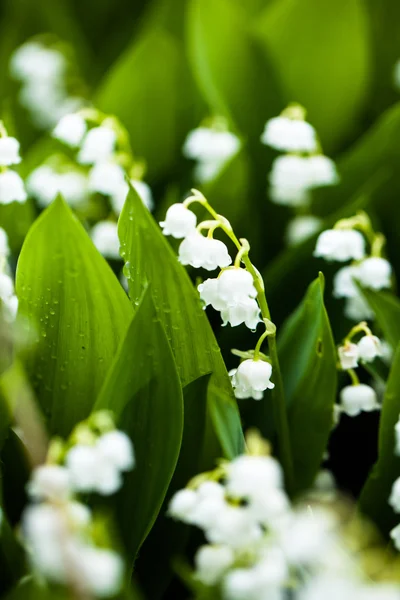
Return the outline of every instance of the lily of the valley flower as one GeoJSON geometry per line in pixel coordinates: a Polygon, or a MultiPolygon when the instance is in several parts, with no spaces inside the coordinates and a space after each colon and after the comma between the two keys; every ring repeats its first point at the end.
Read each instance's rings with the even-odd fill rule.
{"type": "Polygon", "coordinates": [[[52,132],[52,136],[67,145],[73,148],[79,147],[87,131],[87,125],[85,120],[79,113],[71,113],[62,117],[52,132]]]}
{"type": "Polygon", "coordinates": [[[294,152],[315,152],[317,149],[317,142],[315,129],[307,122],[303,120],[289,118],[284,116],[280,116],[271,119],[266,123],[264,131],[261,137],[261,142],[281,151],[294,152]]]}
{"type": "Polygon", "coordinates": [[[245,359],[238,367],[230,372],[235,395],[239,399],[252,398],[256,400],[262,399],[264,391],[268,389],[273,389],[275,386],[270,380],[272,373],[272,367],[270,363],[261,360],[245,359]]]}
{"type": "Polygon", "coordinates": [[[183,204],[181,203],[172,204],[167,211],[165,220],[159,223],[163,229],[163,235],[170,235],[175,238],[178,239],[184,238],[195,231],[197,220],[196,215],[183,204]]]}
{"type": "Polygon", "coordinates": [[[339,347],[338,352],[341,368],[345,370],[356,368],[358,366],[359,350],[358,345],[350,342],[346,342],[343,346],[339,347]]]}
{"type": "Polygon", "coordinates": [[[340,396],[342,411],[349,416],[358,416],[362,411],[369,412],[380,408],[375,390],[366,384],[359,384],[357,385],[352,385],[344,387],[341,391],[340,396]]]}
{"type": "Polygon", "coordinates": [[[332,229],[323,231],[318,238],[316,247],[314,253],[315,256],[323,258],[330,261],[333,260],[344,262],[352,259],[357,260],[363,259],[365,255],[365,240],[363,236],[360,232],[355,230],[332,229]]]}
{"type": "Polygon", "coordinates": [[[195,230],[186,237],[180,245],[179,250],[179,261],[184,265],[190,265],[196,268],[203,268],[210,271],[218,268],[224,268],[230,265],[232,261],[226,246],[222,241],[204,236],[199,232],[195,230]]]}

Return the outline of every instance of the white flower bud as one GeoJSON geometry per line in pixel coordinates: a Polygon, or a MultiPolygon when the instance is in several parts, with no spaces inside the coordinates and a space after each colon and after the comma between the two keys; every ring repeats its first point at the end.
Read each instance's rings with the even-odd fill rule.
{"type": "Polygon", "coordinates": [[[366,320],[370,320],[374,318],[375,314],[369,306],[367,302],[361,294],[358,294],[357,296],[346,298],[344,313],[347,318],[351,320],[357,321],[366,320]]]}
{"type": "Polygon", "coordinates": [[[308,158],[309,186],[311,188],[334,185],[338,183],[339,179],[337,172],[335,163],[329,158],[323,155],[316,155],[308,158]]]}
{"type": "Polygon", "coordinates": [[[329,260],[335,260],[343,262],[352,259],[359,260],[365,257],[365,240],[363,236],[359,231],[353,230],[348,230],[332,229],[322,232],[318,238],[314,255],[329,260]]]}
{"type": "Polygon", "coordinates": [[[400,524],[398,525],[390,531],[390,536],[396,549],[400,551],[400,524]]]}
{"type": "Polygon", "coordinates": [[[232,261],[225,244],[219,240],[211,238],[205,237],[196,230],[186,237],[180,245],[179,250],[179,261],[184,265],[190,265],[196,268],[203,268],[210,271],[216,269],[217,267],[222,268],[229,266],[232,261]]]}
{"type": "Polygon", "coordinates": [[[27,491],[32,498],[36,500],[46,500],[55,501],[66,500],[70,494],[70,480],[68,470],[64,467],[57,465],[42,465],[34,469],[27,487],[27,491]]]}
{"type": "Polygon", "coordinates": [[[122,471],[128,471],[134,468],[135,462],[133,447],[131,440],[124,432],[118,430],[114,430],[102,435],[98,440],[96,444],[97,451],[100,453],[101,460],[105,460],[111,463],[116,468],[122,471]]]}
{"type": "Polygon", "coordinates": [[[359,358],[365,362],[371,362],[378,356],[382,355],[381,343],[378,337],[370,335],[365,335],[359,340],[358,345],[358,350],[359,358]]]}
{"type": "Polygon", "coordinates": [[[344,387],[341,391],[340,396],[342,408],[343,412],[349,416],[357,416],[363,411],[369,412],[380,408],[379,406],[375,390],[371,387],[365,384],[359,384],[357,385],[352,385],[344,387]]]}
{"type": "Polygon", "coordinates": [[[52,133],[52,136],[67,145],[74,148],[78,147],[81,143],[87,131],[87,125],[85,120],[79,113],[71,113],[63,116],[57,124],[52,133]]]}
{"type": "Polygon", "coordinates": [[[91,547],[91,546],[80,547],[78,566],[81,573],[83,585],[95,596],[100,598],[114,596],[118,593],[123,584],[124,566],[122,559],[116,552],[108,549],[91,547]]]}
{"type": "Polygon", "coordinates": [[[204,584],[207,585],[215,585],[234,562],[234,554],[232,549],[227,546],[217,546],[205,545],[200,547],[197,551],[194,559],[196,571],[196,578],[204,584]]]}
{"type": "Polygon", "coordinates": [[[253,398],[258,400],[263,397],[263,392],[267,389],[273,389],[275,386],[270,380],[272,372],[272,368],[271,364],[262,360],[257,360],[247,359],[240,363],[238,368],[230,372],[232,379],[232,383],[236,397],[241,399],[246,398],[253,398]]]}
{"type": "Polygon", "coordinates": [[[78,162],[82,164],[94,164],[100,162],[106,162],[111,158],[114,151],[117,139],[116,134],[111,128],[104,126],[100,126],[92,129],[87,133],[83,140],[82,146],[77,158],[78,162]]]}
{"type": "Polygon", "coordinates": [[[378,290],[391,287],[391,278],[392,268],[389,262],[385,259],[377,257],[371,257],[364,260],[358,267],[358,274],[357,276],[362,286],[376,290],[378,290]]]}
{"type": "Polygon", "coordinates": [[[340,298],[352,298],[360,295],[359,291],[353,279],[357,279],[358,271],[358,266],[354,265],[349,266],[345,266],[338,270],[334,277],[333,282],[333,296],[340,298]]]}
{"type": "Polygon", "coordinates": [[[315,129],[309,123],[305,121],[280,116],[269,120],[266,124],[264,131],[261,137],[261,142],[278,150],[290,152],[315,152],[317,149],[317,142],[315,129]]]}
{"type": "Polygon", "coordinates": [[[196,507],[198,500],[198,496],[195,490],[185,488],[185,489],[180,490],[174,494],[170,501],[168,510],[168,514],[175,519],[179,519],[185,522],[190,522],[191,516],[195,507],[196,507]]]}
{"type": "Polygon", "coordinates": [[[91,229],[91,237],[94,244],[101,254],[107,258],[117,260],[121,259],[119,252],[120,246],[117,223],[110,221],[100,221],[91,229]]]}
{"type": "Polygon", "coordinates": [[[172,235],[175,239],[185,238],[190,234],[194,233],[195,231],[197,219],[195,214],[182,203],[176,203],[171,205],[167,211],[165,221],[159,223],[163,230],[163,235],[172,235]]]}
{"type": "Polygon", "coordinates": [[[338,352],[341,368],[345,370],[349,369],[353,369],[358,366],[359,350],[357,345],[347,341],[344,345],[338,348],[338,352]]]}
{"type": "Polygon", "coordinates": [[[13,137],[3,136],[5,137],[0,137],[0,166],[8,166],[20,163],[21,159],[19,153],[20,145],[17,139],[13,137]]]}
{"type": "Polygon", "coordinates": [[[255,330],[259,322],[261,322],[259,305],[255,299],[247,297],[245,297],[233,304],[233,303],[221,310],[221,315],[223,322],[223,326],[227,325],[229,322],[232,327],[237,326],[243,323],[251,330],[255,330]]]}
{"type": "Polygon", "coordinates": [[[298,216],[292,219],[289,223],[286,230],[285,236],[288,246],[295,246],[300,244],[318,231],[322,225],[322,220],[319,218],[312,215],[306,215],[302,216],[298,216]]]}
{"type": "Polygon", "coordinates": [[[388,501],[391,506],[396,513],[400,513],[400,477],[395,480],[395,481],[392,486],[391,493],[388,501]]]}
{"type": "Polygon", "coordinates": [[[15,201],[21,203],[26,201],[27,195],[22,178],[15,171],[9,170],[0,173],[0,204],[8,204],[15,201]]]}

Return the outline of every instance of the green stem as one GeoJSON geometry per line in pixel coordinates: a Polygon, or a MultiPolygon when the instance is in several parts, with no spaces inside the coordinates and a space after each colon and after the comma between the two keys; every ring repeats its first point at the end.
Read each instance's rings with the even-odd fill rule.
{"type": "MultiPolygon", "coordinates": [[[[293,489],[294,481],[293,465],[288,421],[287,416],[283,383],[277,350],[276,341],[276,334],[270,334],[268,338],[269,354],[273,370],[275,387],[271,392],[274,420],[276,427],[279,449],[279,456],[285,475],[286,486],[289,492],[293,489]]],[[[271,317],[261,277],[248,256],[249,248],[243,254],[241,258],[246,268],[252,276],[257,293],[257,299],[263,319],[271,320],[271,317]]],[[[198,200],[208,211],[215,219],[221,222],[221,228],[235,245],[240,253],[242,250],[243,246],[231,228],[229,223],[223,218],[212,208],[204,197],[200,197],[198,200]]]]}

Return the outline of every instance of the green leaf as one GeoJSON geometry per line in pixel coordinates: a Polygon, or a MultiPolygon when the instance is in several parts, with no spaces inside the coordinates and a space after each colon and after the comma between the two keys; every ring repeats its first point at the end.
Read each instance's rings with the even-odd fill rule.
{"type": "Polygon", "coordinates": [[[399,517],[388,503],[388,499],[394,482],[400,475],[400,457],[395,455],[395,425],[399,419],[400,409],[400,344],[396,350],[383,401],[379,427],[378,460],[372,469],[360,495],[359,504],[360,510],[371,519],[381,530],[386,535],[398,523],[399,517]]]}
{"type": "Polygon", "coordinates": [[[252,135],[258,142],[266,120],[281,110],[282,102],[274,73],[267,60],[263,58],[247,27],[247,14],[242,8],[228,0],[191,0],[188,6],[187,39],[189,56],[192,66],[193,73],[204,96],[214,111],[227,117],[235,127],[245,135],[252,135]]]}
{"type": "Polygon", "coordinates": [[[50,432],[66,436],[75,424],[89,414],[132,314],[132,308],[122,288],[108,265],[95,248],[84,230],[65,203],[59,197],[37,220],[26,238],[18,263],[16,279],[16,288],[20,303],[20,313],[26,325],[28,339],[36,338],[33,347],[25,357],[28,373],[41,407],[47,417],[50,432]]]}
{"type": "Polygon", "coordinates": [[[187,525],[177,522],[167,515],[168,503],[173,494],[186,486],[190,479],[199,473],[201,453],[205,433],[207,388],[210,375],[205,375],[184,388],[184,426],[182,443],[178,462],[162,508],[155,524],[141,550],[136,567],[138,577],[146,597],[154,599],[161,598],[173,575],[172,562],[183,553],[189,537],[190,529],[187,525]],[[153,577],[156,569],[157,577],[153,577]]]}
{"type": "Polygon", "coordinates": [[[312,483],[319,469],[332,427],[333,419],[333,407],[335,400],[337,383],[336,350],[327,313],[323,302],[324,279],[321,274],[310,286],[302,303],[281,328],[278,340],[278,351],[284,384],[287,403],[291,445],[294,464],[295,486],[298,492],[308,488],[312,483]]]}
{"type": "Polygon", "coordinates": [[[116,500],[116,514],[120,527],[120,533],[128,551],[130,559],[134,559],[140,547],[151,528],[161,507],[176,465],[181,445],[183,424],[183,402],[181,388],[172,353],[162,325],[154,309],[150,292],[146,291],[130,325],[96,403],[95,410],[104,409],[112,410],[120,427],[128,433],[134,443],[136,458],[136,467],[125,478],[124,485],[116,500]]]}
{"type": "Polygon", "coordinates": [[[190,111],[184,103],[187,92],[191,83],[188,79],[189,74],[183,56],[182,48],[172,36],[160,29],[151,29],[134,42],[118,60],[102,82],[96,95],[96,105],[103,111],[114,114],[120,119],[129,132],[134,153],[146,160],[150,178],[158,178],[168,173],[177,156],[181,156],[181,145],[188,130],[197,123],[197,115],[191,116],[192,110],[196,102],[189,103],[190,111]],[[160,61],[162,56],[162,68],[160,61]]]}
{"type": "Polygon", "coordinates": [[[304,105],[308,112],[308,118],[317,129],[323,144],[330,151],[333,146],[337,147],[354,129],[359,114],[363,106],[367,90],[369,71],[369,26],[363,0],[338,0],[334,3],[329,0],[279,0],[270,4],[261,15],[257,16],[255,27],[256,33],[280,76],[287,97],[304,105]]]}
{"type": "Polygon", "coordinates": [[[200,300],[186,271],[179,263],[177,257],[135,191],[131,189],[119,221],[119,233],[121,244],[121,253],[125,261],[125,273],[128,279],[129,291],[132,303],[135,307],[140,299],[147,282],[151,282],[151,291],[156,311],[164,327],[174,355],[179,375],[183,387],[204,375],[212,373],[208,397],[208,409],[218,437],[226,456],[232,457],[240,453],[243,447],[243,437],[237,405],[233,395],[232,387],[219,348],[207,318],[201,306],[200,300]]]}
{"type": "Polygon", "coordinates": [[[400,340],[400,301],[393,293],[385,291],[374,291],[369,289],[359,288],[372,310],[374,311],[377,323],[382,330],[384,338],[391,346],[394,351],[400,340]]]}

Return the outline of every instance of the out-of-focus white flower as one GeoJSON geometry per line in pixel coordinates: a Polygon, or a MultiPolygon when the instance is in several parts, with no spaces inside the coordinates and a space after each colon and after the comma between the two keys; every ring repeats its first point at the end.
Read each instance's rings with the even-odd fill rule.
{"type": "Polygon", "coordinates": [[[357,296],[346,298],[346,301],[344,309],[344,313],[347,318],[351,320],[357,321],[366,320],[370,320],[374,318],[375,314],[369,306],[367,302],[360,293],[357,296]]]}
{"type": "Polygon", "coordinates": [[[233,134],[227,131],[220,131],[204,127],[200,127],[190,132],[186,139],[183,149],[183,152],[186,157],[198,161],[195,172],[197,180],[204,182],[212,180],[218,173],[226,162],[236,154],[240,147],[240,140],[233,134]]]}
{"type": "Polygon", "coordinates": [[[285,236],[288,246],[295,246],[300,244],[318,231],[322,225],[322,220],[319,218],[312,215],[305,215],[303,216],[297,216],[290,221],[287,227],[285,236]]]}
{"type": "Polygon", "coordinates": [[[46,207],[55,199],[58,194],[61,194],[67,203],[71,206],[75,207],[81,205],[87,200],[88,194],[88,187],[86,175],[78,170],[71,170],[63,172],[58,172],[49,166],[44,164],[32,171],[27,180],[27,188],[29,195],[35,198],[41,207],[46,207]]]}
{"type": "Polygon", "coordinates": [[[371,335],[366,335],[361,338],[357,344],[358,348],[359,359],[365,362],[372,362],[376,357],[381,356],[382,352],[380,339],[378,337],[371,335]]]}
{"type": "Polygon", "coordinates": [[[90,233],[94,244],[101,254],[107,258],[115,260],[120,260],[121,258],[119,252],[120,246],[117,223],[110,221],[99,221],[92,229],[90,233]]]}
{"type": "Polygon", "coordinates": [[[79,547],[79,568],[83,586],[87,588],[88,592],[99,598],[114,596],[118,593],[121,588],[123,582],[124,566],[122,559],[115,551],[107,549],[94,547],[88,545],[79,547]]]}
{"type": "Polygon", "coordinates": [[[97,450],[102,458],[113,465],[117,469],[121,471],[128,471],[134,468],[135,464],[135,460],[132,442],[125,432],[114,430],[102,435],[98,440],[96,446],[97,450]]]}
{"type": "Polygon", "coordinates": [[[56,80],[63,76],[66,68],[66,61],[64,56],[58,51],[47,47],[37,42],[27,42],[13,52],[10,62],[10,68],[11,74],[14,78],[25,82],[30,81],[51,81],[56,80]]]}
{"type": "Polygon", "coordinates": [[[57,465],[42,465],[33,470],[30,481],[28,485],[28,492],[31,497],[36,500],[63,501],[69,497],[71,492],[69,474],[67,468],[57,465]]]}
{"type": "Polygon", "coordinates": [[[278,150],[289,152],[315,152],[317,149],[317,142],[315,129],[306,121],[280,116],[271,119],[266,123],[264,131],[261,137],[261,142],[278,150]]]}
{"type": "Polygon", "coordinates": [[[204,236],[196,230],[185,237],[180,245],[179,250],[179,261],[184,265],[190,265],[196,268],[203,268],[210,271],[216,269],[217,267],[222,268],[229,266],[232,262],[225,244],[219,240],[204,236]]]}
{"type": "Polygon", "coordinates": [[[359,350],[358,345],[347,341],[344,345],[338,348],[338,352],[341,368],[344,370],[357,368],[358,364],[359,354],[359,350]]]}
{"type": "Polygon", "coordinates": [[[10,250],[8,242],[8,236],[6,232],[3,228],[0,227],[0,256],[7,257],[9,256],[10,250]]]}
{"type": "Polygon", "coordinates": [[[21,158],[19,154],[20,145],[17,139],[8,136],[0,137],[0,166],[9,166],[15,164],[21,163],[21,158]]]}
{"type": "Polygon", "coordinates": [[[206,585],[215,585],[234,562],[234,552],[229,546],[216,546],[204,545],[197,550],[195,557],[196,578],[206,585]]]}
{"type": "Polygon", "coordinates": [[[263,397],[263,392],[267,389],[273,389],[275,386],[270,380],[272,372],[272,368],[271,364],[262,360],[245,359],[238,367],[230,372],[236,398],[240,399],[251,398],[259,400],[263,397]]]}
{"type": "Polygon", "coordinates": [[[131,179],[130,182],[132,186],[136,191],[141,199],[143,203],[151,212],[154,208],[154,201],[152,192],[150,187],[145,181],[135,179],[131,179]]]}
{"type": "Polygon", "coordinates": [[[378,257],[368,257],[359,264],[357,277],[362,286],[376,290],[378,290],[391,287],[391,280],[392,268],[389,262],[385,259],[378,257]]]}
{"type": "Polygon", "coordinates": [[[14,321],[16,317],[18,308],[18,299],[15,294],[14,287],[14,283],[10,276],[6,273],[0,272],[0,294],[1,306],[3,310],[3,317],[9,322],[14,321]]]}
{"type": "Polygon", "coordinates": [[[118,164],[111,161],[105,162],[97,162],[91,169],[89,175],[89,187],[90,191],[100,193],[109,196],[113,196],[118,194],[122,186],[126,186],[125,177],[125,170],[118,164]]]}
{"type": "Polygon", "coordinates": [[[89,130],[83,140],[81,148],[77,158],[78,162],[82,164],[92,164],[106,162],[111,159],[114,152],[117,139],[116,133],[111,128],[104,126],[98,126],[89,130]]]}
{"type": "Polygon", "coordinates": [[[333,185],[337,184],[339,180],[335,163],[329,158],[323,155],[315,155],[308,158],[308,164],[309,180],[308,184],[310,188],[314,188],[333,185]]]}
{"type": "Polygon", "coordinates": [[[273,458],[269,456],[253,456],[241,455],[230,462],[227,468],[226,488],[229,495],[235,498],[242,498],[250,500],[257,498],[260,494],[269,493],[273,490],[283,488],[283,473],[280,464],[273,458]]]}
{"type": "Polygon", "coordinates": [[[351,259],[360,260],[365,257],[365,240],[363,236],[359,231],[351,230],[332,229],[322,232],[318,238],[315,250],[313,255],[329,260],[334,260],[343,262],[351,259]]]}
{"type": "Polygon", "coordinates": [[[190,516],[193,512],[194,509],[197,504],[198,498],[197,492],[191,489],[185,488],[175,493],[171,500],[169,504],[168,513],[170,516],[176,519],[179,519],[185,522],[189,522],[190,516]]]}
{"type": "Polygon", "coordinates": [[[280,540],[280,544],[286,556],[292,564],[296,564],[311,565],[320,562],[320,558],[326,553],[328,554],[336,540],[335,531],[337,524],[333,514],[327,511],[315,509],[312,512],[307,509],[297,511],[293,514],[289,524],[281,535],[280,540]]]}
{"type": "Polygon", "coordinates": [[[334,277],[333,282],[333,296],[341,298],[351,298],[361,295],[353,279],[357,279],[358,269],[358,265],[351,265],[349,266],[345,266],[338,270],[334,277]]]}
{"type": "Polygon", "coordinates": [[[399,550],[400,550],[400,524],[399,524],[390,531],[390,536],[396,549],[399,550]]]}
{"type": "Polygon", "coordinates": [[[175,203],[168,208],[165,219],[164,221],[160,222],[160,225],[163,229],[163,235],[170,235],[177,239],[184,238],[195,231],[197,220],[196,215],[182,203],[175,203]]]}
{"type": "Polygon", "coordinates": [[[309,179],[308,158],[292,155],[280,156],[274,160],[269,178],[271,186],[270,194],[271,200],[278,204],[294,206],[300,206],[306,204],[309,200],[308,192],[310,177],[309,179]]]}
{"type": "Polygon", "coordinates": [[[9,204],[15,201],[21,203],[26,201],[27,195],[22,178],[14,171],[9,170],[0,173],[0,204],[9,204]]]}
{"type": "Polygon", "coordinates": [[[365,384],[359,384],[357,385],[353,385],[347,386],[342,389],[340,394],[341,404],[343,412],[349,416],[357,416],[363,411],[369,412],[380,408],[375,390],[371,387],[365,384]]]}
{"type": "Polygon", "coordinates": [[[71,113],[63,116],[57,124],[52,133],[52,136],[67,145],[74,148],[78,147],[87,131],[87,125],[85,120],[79,113],[71,113]]]}
{"type": "Polygon", "coordinates": [[[400,456],[400,417],[395,426],[395,454],[399,456],[400,456]]]}
{"type": "Polygon", "coordinates": [[[389,499],[389,503],[392,507],[395,512],[400,513],[400,477],[395,480],[392,487],[391,492],[389,499]]]}

